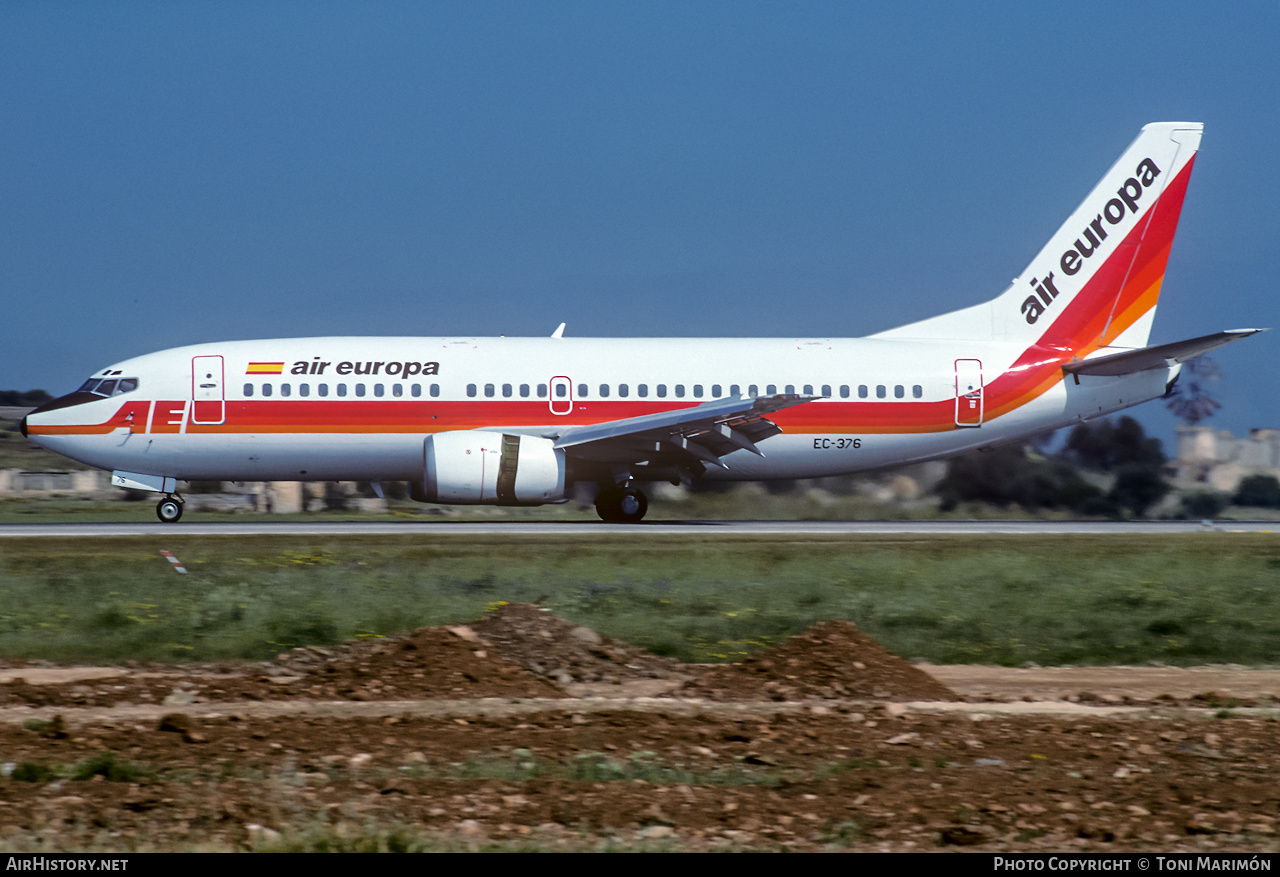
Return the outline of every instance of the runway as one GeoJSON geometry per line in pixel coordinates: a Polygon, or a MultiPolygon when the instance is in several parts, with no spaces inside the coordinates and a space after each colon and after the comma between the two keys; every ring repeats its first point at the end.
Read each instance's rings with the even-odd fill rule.
{"type": "Polygon", "coordinates": [[[324,521],[271,522],[209,521],[189,520],[174,524],[151,522],[0,524],[0,538],[90,538],[132,536],[258,536],[395,535],[431,537],[498,535],[516,536],[630,536],[638,539],[677,536],[738,536],[1013,535],[1157,535],[1220,532],[1280,533],[1280,522],[1122,521],[1001,521],[993,520],[933,521],[656,521],[633,525],[619,525],[594,522],[324,521]]]}

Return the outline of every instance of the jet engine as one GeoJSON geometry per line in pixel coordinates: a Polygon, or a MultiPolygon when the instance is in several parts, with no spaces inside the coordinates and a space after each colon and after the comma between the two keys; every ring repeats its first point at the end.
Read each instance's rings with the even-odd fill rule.
{"type": "Polygon", "coordinates": [[[410,495],[415,501],[454,504],[532,505],[557,502],[565,500],[566,466],[564,451],[554,448],[552,440],[540,437],[480,431],[449,431],[428,436],[425,441],[423,481],[410,484],[410,495]]]}

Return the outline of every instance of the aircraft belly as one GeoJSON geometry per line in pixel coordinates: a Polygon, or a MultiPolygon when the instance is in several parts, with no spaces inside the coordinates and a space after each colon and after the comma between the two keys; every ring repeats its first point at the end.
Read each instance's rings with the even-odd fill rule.
{"type": "Polygon", "coordinates": [[[50,449],[99,468],[168,476],[183,479],[242,481],[286,480],[406,480],[420,477],[422,465],[422,437],[409,435],[317,435],[135,434],[127,435],[49,437],[44,441],[50,449]]]}
{"type": "Polygon", "coordinates": [[[399,480],[420,477],[423,462],[422,437],[410,435],[342,434],[309,435],[270,434],[234,436],[185,436],[184,454],[179,462],[184,474],[179,477],[227,480],[399,480]]]}

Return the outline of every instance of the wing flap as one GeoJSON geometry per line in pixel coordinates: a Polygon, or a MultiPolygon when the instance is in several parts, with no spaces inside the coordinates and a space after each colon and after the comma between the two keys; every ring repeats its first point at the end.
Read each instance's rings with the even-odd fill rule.
{"type": "Polygon", "coordinates": [[[673,455],[706,464],[727,468],[720,458],[738,450],[745,450],[763,457],[757,443],[783,431],[766,415],[822,397],[788,394],[722,399],[687,408],[570,429],[555,441],[555,446],[581,458],[618,463],[638,463],[653,458],[673,455]]]}

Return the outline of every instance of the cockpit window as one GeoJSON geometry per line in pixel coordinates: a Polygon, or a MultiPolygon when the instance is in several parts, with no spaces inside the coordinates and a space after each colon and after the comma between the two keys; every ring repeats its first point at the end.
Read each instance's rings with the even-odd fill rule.
{"type": "Polygon", "coordinates": [[[94,378],[88,379],[76,392],[87,392],[106,397],[130,392],[138,388],[139,380],[134,377],[104,380],[94,378]]]}

